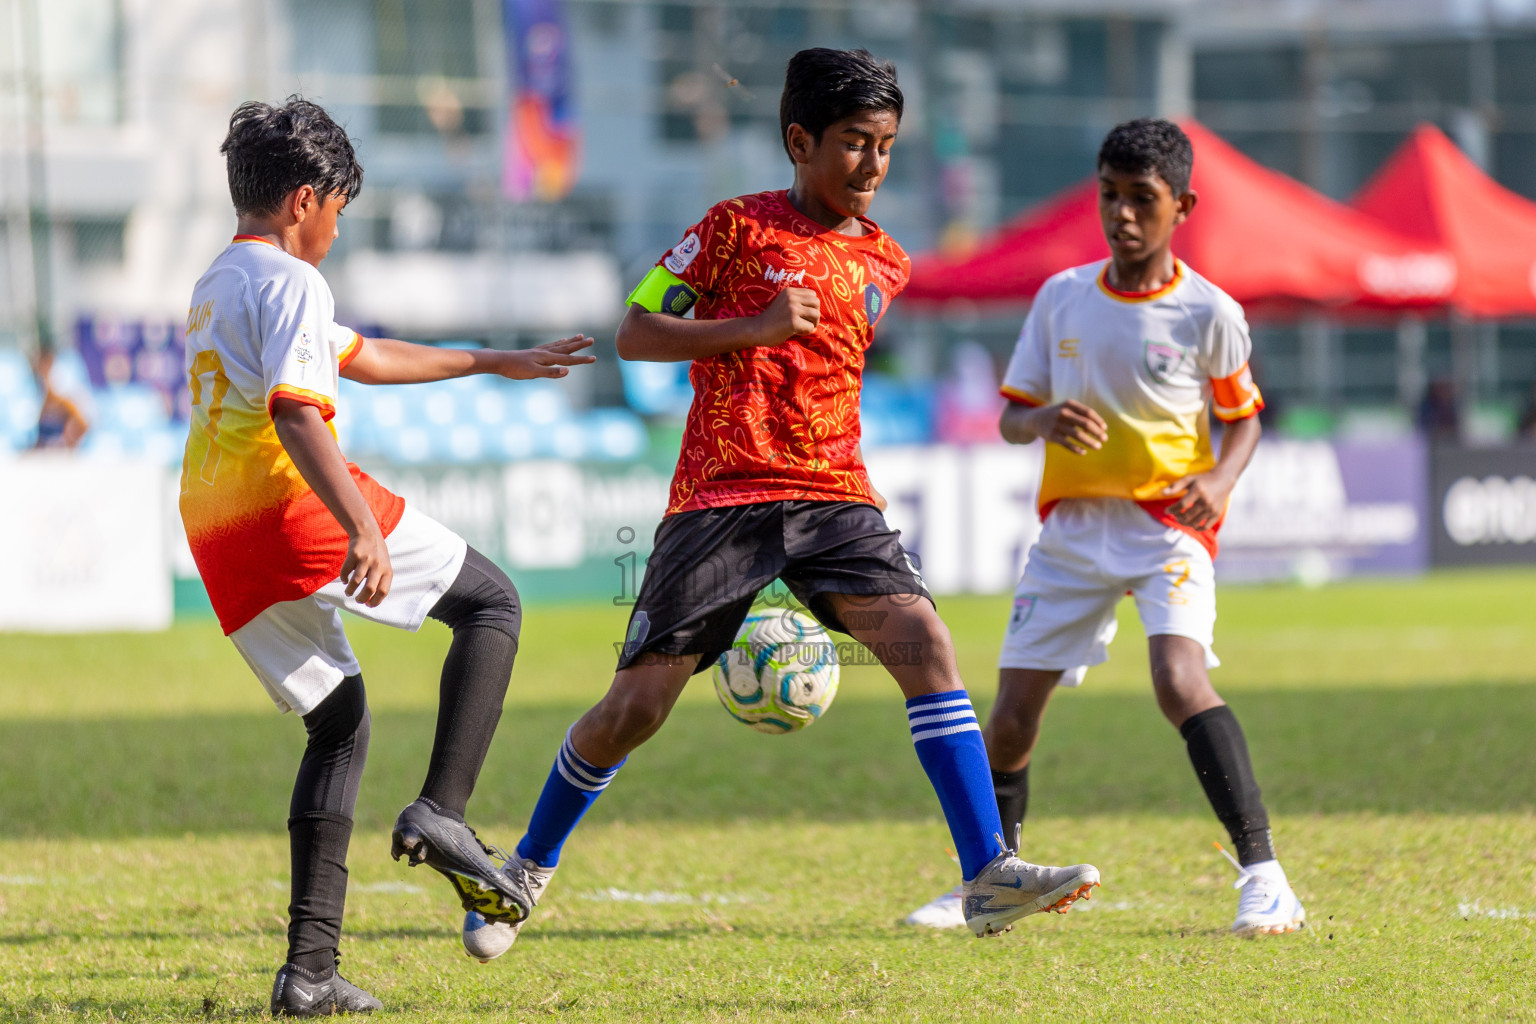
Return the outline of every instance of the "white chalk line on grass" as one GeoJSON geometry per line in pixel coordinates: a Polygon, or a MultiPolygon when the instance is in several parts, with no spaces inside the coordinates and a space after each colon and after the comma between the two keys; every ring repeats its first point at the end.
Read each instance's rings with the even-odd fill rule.
{"type": "Polygon", "coordinates": [[[709,893],[693,894],[685,892],[656,890],[645,892],[630,891],[612,887],[608,887],[578,894],[579,899],[596,902],[628,902],[652,905],[735,905],[770,902],[766,894],[731,894],[709,893]]]}
{"type": "Polygon", "coordinates": [[[1465,920],[1473,917],[1504,920],[1536,920],[1536,912],[1523,911],[1517,908],[1501,907],[1483,907],[1480,900],[1475,900],[1471,902],[1462,901],[1457,904],[1457,914],[1465,920]]]}
{"type": "Polygon", "coordinates": [[[10,875],[0,875],[0,885],[23,886],[43,885],[43,879],[32,876],[10,875]]]}

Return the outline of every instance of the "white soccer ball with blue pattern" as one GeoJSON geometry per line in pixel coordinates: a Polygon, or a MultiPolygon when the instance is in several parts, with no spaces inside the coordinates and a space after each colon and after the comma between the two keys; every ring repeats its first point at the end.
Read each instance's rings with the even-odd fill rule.
{"type": "Polygon", "coordinates": [[[839,670],[835,646],[826,630],[808,615],[784,608],[750,612],[739,631],[733,646],[718,658],[712,673],[717,695],[732,717],[760,731],[773,734],[795,732],[815,722],[832,703],[838,690],[839,670]]]}

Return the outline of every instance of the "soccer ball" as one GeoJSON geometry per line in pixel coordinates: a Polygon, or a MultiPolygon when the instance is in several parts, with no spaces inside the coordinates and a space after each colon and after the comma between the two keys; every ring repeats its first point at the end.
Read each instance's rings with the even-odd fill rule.
{"type": "Polygon", "coordinates": [[[826,630],[806,614],[788,609],[772,609],[750,613],[739,630],[733,646],[719,657],[712,672],[717,695],[728,712],[736,719],[760,731],[775,734],[797,731],[815,722],[832,703],[838,689],[839,667],[834,646],[826,630]]]}

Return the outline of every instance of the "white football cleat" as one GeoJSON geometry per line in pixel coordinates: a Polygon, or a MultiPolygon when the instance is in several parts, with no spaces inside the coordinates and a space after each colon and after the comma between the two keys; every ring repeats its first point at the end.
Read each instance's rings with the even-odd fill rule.
{"type": "Polygon", "coordinates": [[[1234,887],[1240,889],[1238,912],[1231,930],[1236,935],[1247,938],[1292,933],[1305,926],[1305,909],[1290,886],[1283,870],[1276,859],[1244,867],[1234,887]]]}
{"type": "Polygon", "coordinates": [[[938,929],[951,929],[964,927],[966,923],[963,899],[963,886],[957,887],[915,910],[905,918],[905,924],[938,929]]]}
{"type": "MultiPolygon", "coordinates": [[[[478,912],[472,910],[466,913],[462,928],[462,943],[467,954],[483,963],[499,957],[513,945],[527,917],[513,923],[502,920],[487,919],[478,912]]],[[[549,883],[556,869],[540,867],[530,860],[523,859],[513,851],[503,867],[503,873],[514,877],[521,875],[528,892],[536,905],[549,883]]]]}
{"type": "Polygon", "coordinates": [[[1066,913],[1077,899],[1089,897],[1091,889],[1101,884],[1098,868],[1085,864],[1062,867],[1041,866],[1022,861],[1011,851],[1006,849],[979,872],[976,878],[962,885],[963,910],[966,923],[978,938],[993,936],[1011,929],[1013,922],[1027,915],[1039,912],[1066,913]]]}

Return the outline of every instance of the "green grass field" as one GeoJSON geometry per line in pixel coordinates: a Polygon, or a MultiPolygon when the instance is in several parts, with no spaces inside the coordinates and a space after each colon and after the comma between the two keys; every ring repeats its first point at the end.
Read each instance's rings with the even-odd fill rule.
{"type": "MultiPolygon", "coordinates": [[[[659,736],[636,754],[571,842],[546,901],[507,958],[483,967],[462,955],[452,893],[436,875],[388,860],[388,824],[419,787],[432,734],[443,629],[412,636],[352,623],[374,710],[373,742],[354,841],[344,969],[401,1020],[747,1020],[1120,1021],[1536,1019],[1536,573],[1510,571],[1323,588],[1229,588],[1223,591],[1216,682],[1245,724],[1283,859],[1313,923],[1299,935],[1250,942],[1230,938],[1233,872],[1210,846],[1225,835],[1208,812],[1177,735],[1159,716],[1145,680],[1144,646],[1130,606],[1112,661],[1054,702],[1036,761],[1024,854],[1045,862],[1095,861],[1106,880],[1086,912],[1030,919],[998,941],[906,928],[899,918],[955,881],[946,831],[911,747],[899,693],[876,669],[845,670],[839,701],[812,731],[764,737],[730,721],[700,677],[659,736]]],[[[261,1016],[284,949],[287,798],[304,731],[292,716],[279,716],[210,619],[151,636],[0,637],[0,1020],[146,1020],[261,1016]]],[[[469,815],[494,842],[514,843],[566,726],[607,687],[623,608],[530,608],[507,710],[469,815]]],[[[988,704],[1006,597],[942,601],[974,696],[988,704]]]]}

